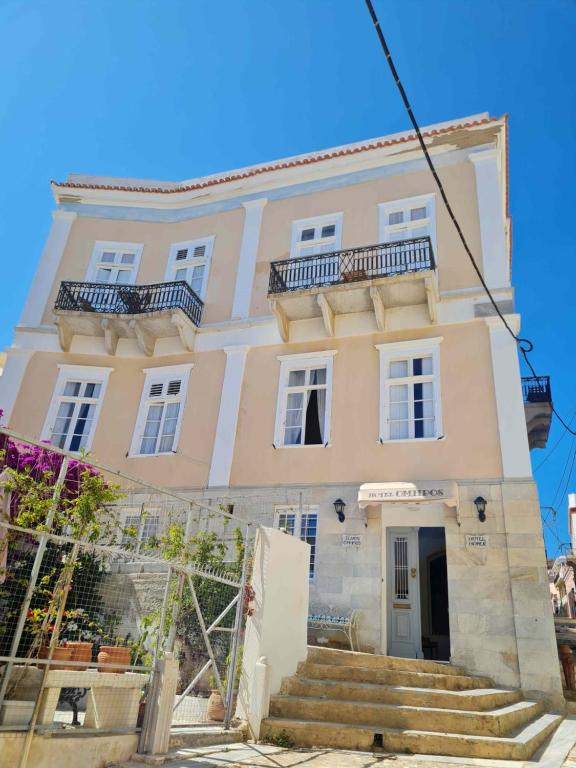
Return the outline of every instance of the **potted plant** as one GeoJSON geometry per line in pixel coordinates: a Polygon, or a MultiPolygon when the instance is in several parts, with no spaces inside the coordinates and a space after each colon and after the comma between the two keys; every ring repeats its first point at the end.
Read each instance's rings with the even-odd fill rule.
{"type": "Polygon", "coordinates": [[[122,674],[127,671],[126,667],[131,664],[132,649],[127,643],[126,638],[118,637],[115,645],[101,645],[99,651],[97,658],[99,663],[98,672],[104,672],[122,674]],[[115,664],[124,665],[126,666],[111,666],[115,664]]]}
{"type": "Polygon", "coordinates": [[[209,679],[210,695],[208,701],[207,716],[208,720],[219,722],[223,722],[225,715],[225,708],[223,699],[217,687],[216,679],[214,675],[211,675],[209,679]]]}

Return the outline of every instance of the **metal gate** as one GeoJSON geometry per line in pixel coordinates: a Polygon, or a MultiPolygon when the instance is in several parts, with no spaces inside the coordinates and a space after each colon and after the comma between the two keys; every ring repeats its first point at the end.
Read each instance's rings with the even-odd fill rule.
{"type": "Polygon", "coordinates": [[[40,734],[139,734],[139,751],[148,750],[152,693],[159,684],[162,659],[173,651],[181,662],[172,726],[189,726],[208,721],[213,714],[225,729],[230,727],[241,652],[242,624],[251,549],[250,523],[232,516],[225,508],[207,506],[197,501],[6,430],[0,431],[0,738],[5,731],[25,733],[15,766],[26,767],[33,738],[40,734]]]}

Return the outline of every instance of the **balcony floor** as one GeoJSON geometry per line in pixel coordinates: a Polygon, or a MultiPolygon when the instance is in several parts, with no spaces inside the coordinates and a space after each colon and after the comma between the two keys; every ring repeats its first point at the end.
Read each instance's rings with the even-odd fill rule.
{"type": "Polygon", "coordinates": [[[293,321],[322,317],[328,336],[334,336],[334,319],[336,315],[350,314],[370,311],[374,312],[378,329],[385,330],[386,322],[386,310],[391,308],[426,305],[430,316],[430,322],[437,322],[436,308],[438,295],[435,270],[431,269],[391,276],[384,276],[357,282],[317,285],[302,289],[269,294],[271,305],[277,319],[281,335],[284,341],[289,341],[289,324],[293,321]]]}
{"type": "Polygon", "coordinates": [[[125,314],[100,312],[96,313],[79,310],[54,310],[61,348],[65,351],[69,351],[72,340],[75,335],[104,338],[107,354],[115,355],[119,338],[135,338],[142,352],[147,356],[153,356],[156,339],[179,336],[186,351],[193,351],[196,331],[195,325],[181,309],[175,308],[137,314],[125,314]]]}

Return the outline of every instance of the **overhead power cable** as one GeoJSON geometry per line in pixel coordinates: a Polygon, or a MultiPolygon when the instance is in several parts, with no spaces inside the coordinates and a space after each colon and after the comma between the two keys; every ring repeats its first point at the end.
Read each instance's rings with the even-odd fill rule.
{"type": "MultiPolygon", "coordinates": [[[[455,215],[424,140],[418,123],[415,117],[405,90],[397,71],[371,0],[365,0],[366,5],[388,64],[390,70],[403,102],[430,170],[438,188],[446,209],[474,269],[487,296],[504,326],[516,343],[529,369],[534,377],[539,378],[527,356],[535,347],[529,339],[520,337],[513,331],[499,307],[485,281],[481,271],[467,242],[461,227],[455,215]]],[[[571,428],[551,404],[552,411],[567,431],[576,436],[576,431],[571,428]]]]}

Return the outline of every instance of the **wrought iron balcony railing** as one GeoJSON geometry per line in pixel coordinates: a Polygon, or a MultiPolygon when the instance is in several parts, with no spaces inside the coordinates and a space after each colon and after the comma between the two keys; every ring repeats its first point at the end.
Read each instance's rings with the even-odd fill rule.
{"type": "Polygon", "coordinates": [[[137,315],[169,310],[181,309],[196,326],[200,325],[203,308],[203,302],[185,280],[147,285],[107,284],[98,283],[62,281],[55,305],[56,310],[98,313],[137,315]]]}
{"type": "Polygon", "coordinates": [[[420,271],[435,269],[435,261],[430,236],[320,254],[275,261],[271,263],[269,286],[269,295],[318,287],[356,282],[420,271]]]}
{"type": "Polygon", "coordinates": [[[550,376],[541,376],[539,377],[522,377],[522,382],[523,398],[525,403],[552,403],[550,381],[550,376]]]}

